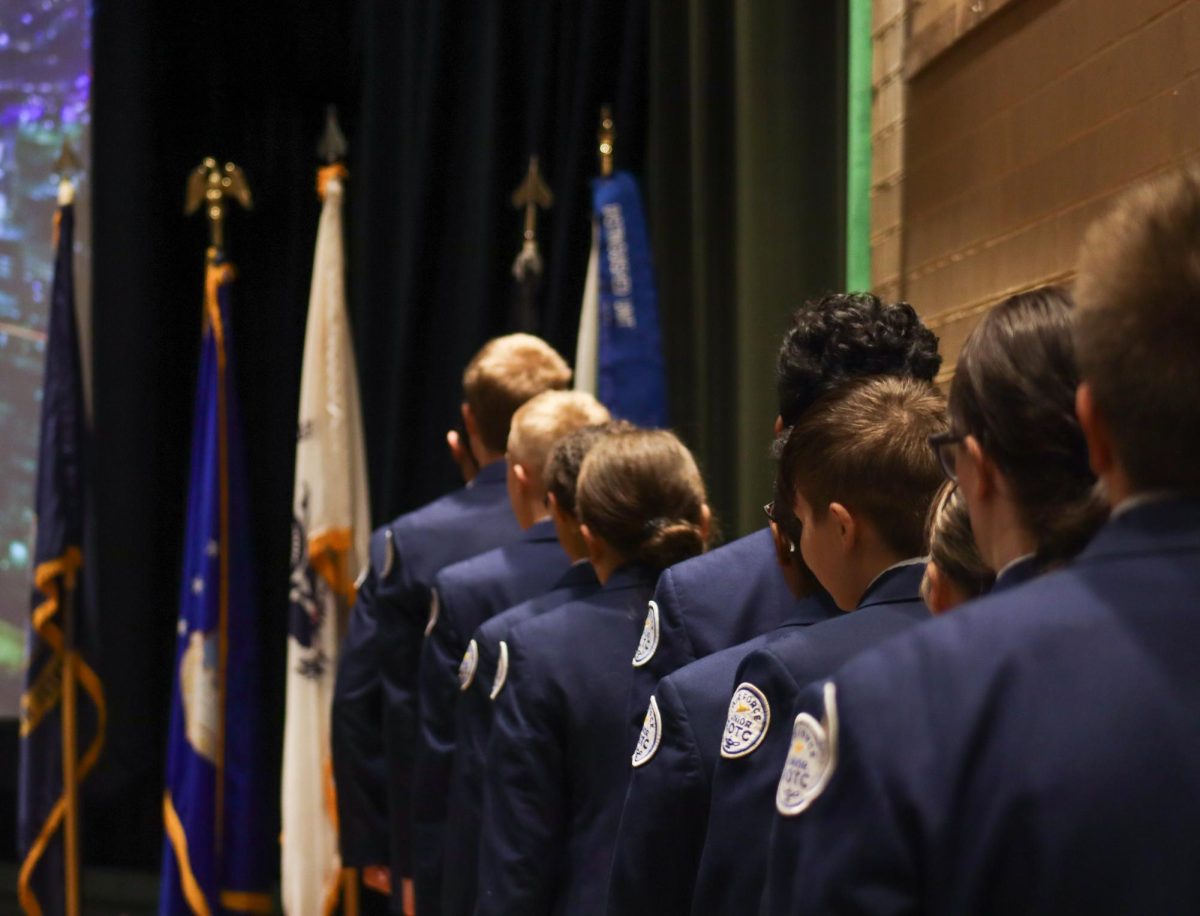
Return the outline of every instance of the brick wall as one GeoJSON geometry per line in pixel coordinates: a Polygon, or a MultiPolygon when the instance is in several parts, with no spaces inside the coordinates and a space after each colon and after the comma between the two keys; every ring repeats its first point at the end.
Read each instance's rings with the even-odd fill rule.
{"type": "Polygon", "coordinates": [[[881,180],[874,190],[873,230],[881,263],[874,277],[883,293],[903,292],[940,336],[949,374],[962,340],[987,309],[1011,293],[1043,283],[1070,279],[1083,230],[1128,185],[1196,156],[1200,149],[1200,0],[907,0],[876,0],[877,127],[875,152],[881,180]],[[891,149],[891,130],[903,136],[902,155],[891,149]],[[894,188],[903,192],[899,212],[890,199],[894,188]],[[901,38],[889,35],[892,20],[903,25],[901,38]],[[896,45],[903,62],[896,78],[896,45]]]}

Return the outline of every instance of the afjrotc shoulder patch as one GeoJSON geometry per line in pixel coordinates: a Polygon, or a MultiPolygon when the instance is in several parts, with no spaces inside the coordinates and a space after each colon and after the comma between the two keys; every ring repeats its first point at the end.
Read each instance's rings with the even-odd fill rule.
{"type": "Polygon", "coordinates": [[[808,713],[798,714],[794,722],[791,744],[777,787],[776,808],[781,815],[794,816],[803,812],[820,796],[833,774],[836,765],[837,747],[837,720],[835,688],[832,682],[825,684],[824,696],[825,712],[822,722],[818,722],[808,713]]]}
{"type": "Polygon", "coordinates": [[[735,690],[730,701],[720,752],[722,757],[732,759],[745,756],[756,750],[763,740],[769,727],[771,714],[768,700],[760,689],[748,682],[742,682],[735,690]]]}
{"type": "Polygon", "coordinates": [[[458,668],[458,678],[460,691],[466,691],[473,681],[479,660],[477,640],[471,639],[458,668]]]}
{"type": "Polygon", "coordinates": [[[642,633],[632,663],[633,667],[642,667],[653,658],[658,646],[660,630],[659,623],[659,609],[656,601],[650,600],[648,604],[648,609],[642,633]]]}
{"type": "Polygon", "coordinates": [[[652,696],[645,716],[642,729],[634,752],[632,756],[632,766],[636,768],[645,764],[653,758],[661,743],[661,719],[657,703],[656,697],[652,696]]]}
{"type": "Polygon", "coordinates": [[[501,640],[499,643],[499,652],[496,671],[489,696],[489,699],[494,702],[499,695],[505,684],[508,672],[509,662],[509,656],[508,647],[506,641],[501,640]]]}

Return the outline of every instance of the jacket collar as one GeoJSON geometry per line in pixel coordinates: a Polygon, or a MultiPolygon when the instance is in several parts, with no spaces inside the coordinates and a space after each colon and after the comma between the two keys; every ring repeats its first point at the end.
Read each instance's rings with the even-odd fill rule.
{"type": "Polygon", "coordinates": [[[588,560],[581,560],[572,564],[568,568],[554,585],[552,590],[571,588],[590,585],[598,585],[598,581],[593,567],[588,560]]]}
{"type": "Polygon", "coordinates": [[[902,561],[882,571],[870,585],[859,602],[858,608],[907,601],[920,600],[920,584],[928,559],[921,557],[902,561]]]}
{"type": "Polygon", "coordinates": [[[505,482],[507,474],[506,463],[504,459],[498,459],[480,468],[474,478],[467,484],[468,488],[479,486],[487,486],[505,482]]]}
{"type": "Polygon", "coordinates": [[[632,588],[649,587],[653,588],[659,576],[659,571],[637,563],[629,563],[614,571],[603,587],[607,591],[632,588]]]}
{"type": "Polygon", "coordinates": [[[1127,504],[1114,514],[1080,555],[1077,562],[1084,563],[1112,557],[1167,552],[1200,550],[1200,498],[1175,496],[1127,504]]]}
{"type": "Polygon", "coordinates": [[[1038,562],[1035,554],[1026,554],[1015,559],[1004,566],[998,573],[991,590],[992,593],[1001,592],[1024,583],[1036,577],[1039,573],[1038,562]]]}
{"type": "Polygon", "coordinates": [[[544,542],[555,541],[557,537],[553,521],[549,519],[544,519],[535,523],[522,533],[522,540],[526,542],[544,542]]]}

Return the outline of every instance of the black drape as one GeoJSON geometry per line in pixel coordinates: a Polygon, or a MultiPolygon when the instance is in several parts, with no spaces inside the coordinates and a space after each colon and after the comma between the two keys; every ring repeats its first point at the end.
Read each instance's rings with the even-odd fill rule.
{"type": "Polygon", "coordinates": [[[254,212],[229,216],[229,253],[238,269],[233,324],[248,461],[264,670],[263,736],[259,750],[278,772],[281,742],[289,527],[300,360],[318,205],[315,195],[315,146],[327,102],[339,103],[352,126],[358,95],[353,8],[314,0],[290,3],[285,17],[274,5],[219,1],[199,5],[98,1],[94,21],[94,444],[97,550],[89,565],[96,578],[104,646],[102,665],[110,712],[108,740],[101,766],[87,784],[85,863],[157,868],[160,854],[161,801],[192,409],[200,327],[206,225],[203,216],[183,217],[184,178],[208,154],[243,166],[256,199],[254,212]]]}
{"type": "Polygon", "coordinates": [[[438,495],[454,484],[456,469],[447,462],[441,434],[457,421],[462,367],[484,340],[506,330],[513,290],[510,266],[521,244],[522,217],[508,202],[532,154],[539,154],[542,172],[555,194],[555,205],[538,223],[546,269],[534,328],[571,359],[590,239],[588,179],[597,173],[596,134],[600,104],[612,102],[618,130],[617,166],[640,173],[644,156],[647,17],[645,0],[574,0],[555,4],[534,0],[490,0],[469,5],[416,0],[405,4],[372,4],[365,25],[364,92],[352,240],[353,273],[364,283],[357,293],[358,336],[374,510],[378,522],[438,495]]]}
{"type": "Polygon", "coordinates": [[[199,336],[205,224],[182,216],[184,178],[205,154],[235,161],[247,172],[256,208],[228,219],[229,254],[239,270],[233,323],[248,456],[264,662],[262,753],[277,774],[282,733],[289,527],[300,358],[318,204],[314,192],[315,147],[326,103],[337,102],[351,143],[348,236],[351,309],[358,349],[376,523],[448,490],[456,480],[441,435],[457,421],[461,367],[486,338],[505,331],[513,282],[508,271],[520,245],[522,222],[508,198],[535,152],[557,199],[539,230],[547,268],[537,307],[538,331],[571,355],[590,237],[588,179],[596,172],[595,137],[600,104],[611,101],[618,123],[617,165],[639,173],[643,163],[647,16],[645,0],[616,0],[360,3],[297,0],[286,7],[222,0],[199,5],[97,0],[94,47],[94,287],[96,552],[93,561],[105,642],[102,664],[110,710],[108,747],[87,787],[85,864],[157,869],[160,852],[161,797],[192,405],[199,336]]]}

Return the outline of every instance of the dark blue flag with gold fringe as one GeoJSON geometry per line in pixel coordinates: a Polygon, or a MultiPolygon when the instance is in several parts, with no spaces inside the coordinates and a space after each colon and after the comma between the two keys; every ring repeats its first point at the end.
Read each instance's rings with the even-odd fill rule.
{"type": "Polygon", "coordinates": [[[95,766],[103,746],[105,709],[102,685],[93,668],[96,642],[81,613],[84,521],[84,405],[73,279],[74,210],[71,185],[64,181],[56,221],[56,258],[48,327],[38,463],[32,607],[27,644],[28,664],[20,709],[18,849],[21,861],[18,879],[18,900],[26,914],[64,913],[67,882],[65,842],[69,819],[73,830],[78,808],[67,786],[79,784],[95,766]]]}
{"type": "Polygon", "coordinates": [[[259,663],[244,455],[233,375],[230,298],[233,269],[228,263],[210,262],[207,268],[202,350],[195,410],[171,719],[168,741],[167,783],[163,801],[165,834],[159,914],[271,912],[270,884],[276,848],[269,833],[271,802],[264,790],[264,773],[258,733],[259,663]]]}

